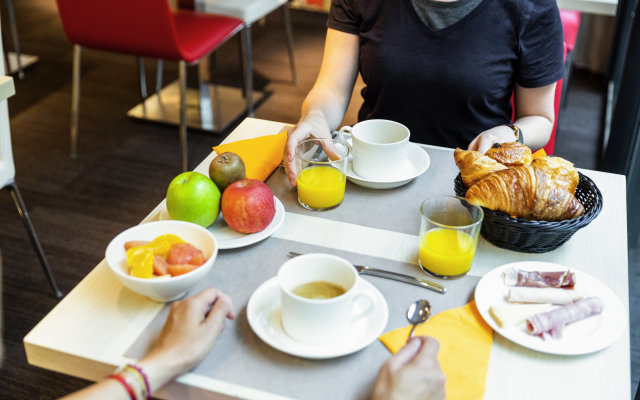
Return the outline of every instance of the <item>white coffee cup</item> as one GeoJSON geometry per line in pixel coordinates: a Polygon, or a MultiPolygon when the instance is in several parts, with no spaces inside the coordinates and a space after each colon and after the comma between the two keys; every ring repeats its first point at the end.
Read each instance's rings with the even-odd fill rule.
{"type": "Polygon", "coordinates": [[[293,258],[284,263],[280,268],[277,277],[280,286],[281,298],[282,326],[285,332],[296,341],[307,344],[318,344],[332,341],[345,335],[350,323],[374,311],[375,300],[372,295],[362,289],[360,277],[352,264],[344,259],[333,255],[320,253],[310,253],[293,258]],[[344,293],[336,297],[324,299],[316,299],[303,297],[294,293],[295,289],[312,282],[329,282],[345,289],[344,293]]]}
{"type": "Polygon", "coordinates": [[[389,181],[400,178],[407,163],[407,151],[409,142],[410,132],[408,128],[402,124],[394,121],[381,119],[372,119],[359,122],[352,127],[346,126],[340,129],[340,134],[350,133],[352,139],[353,157],[353,169],[356,174],[365,179],[379,181],[389,181]]]}

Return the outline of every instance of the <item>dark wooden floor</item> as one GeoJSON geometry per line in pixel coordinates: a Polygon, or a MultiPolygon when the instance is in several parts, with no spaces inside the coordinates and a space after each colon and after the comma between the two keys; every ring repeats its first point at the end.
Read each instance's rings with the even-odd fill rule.
{"type": "MultiPolygon", "coordinates": [[[[129,56],[88,50],[83,55],[79,159],[68,158],[71,63],[71,46],[65,38],[53,0],[31,0],[15,3],[21,46],[24,53],[37,54],[41,60],[28,70],[23,80],[16,80],[16,94],[9,102],[17,183],[61,289],[67,294],[102,258],[107,244],[114,235],[139,221],[164,197],[168,183],[179,172],[178,135],[175,127],[137,122],[126,117],[126,112],[139,101],[135,59],[129,56]]],[[[0,194],[0,249],[3,259],[3,338],[6,354],[0,373],[0,399],[51,399],[85,386],[88,382],[29,366],[21,340],[56,303],[9,195],[3,190],[0,194]]],[[[322,53],[326,16],[294,10],[294,40],[299,79],[298,85],[292,85],[280,13],[276,12],[262,24],[255,24],[253,38],[256,85],[273,93],[256,111],[257,117],[294,123],[298,119],[300,105],[317,74],[322,53]]],[[[600,78],[578,70],[574,76],[567,109],[562,112],[556,153],[574,161],[579,167],[596,168],[604,86],[600,78]]],[[[214,73],[216,81],[238,85],[237,40],[231,40],[216,53],[214,73]]],[[[205,156],[224,136],[191,130],[189,140],[191,167],[205,156]]],[[[176,78],[175,66],[166,62],[165,82],[176,78]]],[[[5,47],[10,49],[9,32],[3,18],[5,47]]],[[[634,296],[631,301],[632,313],[638,310],[638,299],[634,296]]],[[[639,365],[633,363],[634,383],[638,381],[639,365]]],[[[639,358],[636,340],[633,349],[633,360],[639,358]]],[[[149,61],[147,70],[152,78],[154,63],[149,61]]]]}

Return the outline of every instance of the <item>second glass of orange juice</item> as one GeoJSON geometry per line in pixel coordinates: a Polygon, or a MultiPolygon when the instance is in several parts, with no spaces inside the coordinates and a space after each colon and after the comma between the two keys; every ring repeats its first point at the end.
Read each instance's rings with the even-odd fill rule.
{"type": "Polygon", "coordinates": [[[483,218],[483,212],[480,207],[469,204],[464,198],[452,196],[444,196],[424,201],[420,207],[421,217],[421,222],[419,240],[419,256],[420,266],[425,272],[439,277],[448,278],[465,275],[471,267],[483,218]]]}
{"type": "Polygon", "coordinates": [[[346,182],[346,170],[349,153],[349,147],[345,142],[335,139],[319,139],[315,138],[305,140],[299,143],[296,149],[296,155],[298,166],[297,186],[298,200],[301,205],[308,209],[318,211],[328,210],[336,207],[341,204],[344,198],[346,182]]]}

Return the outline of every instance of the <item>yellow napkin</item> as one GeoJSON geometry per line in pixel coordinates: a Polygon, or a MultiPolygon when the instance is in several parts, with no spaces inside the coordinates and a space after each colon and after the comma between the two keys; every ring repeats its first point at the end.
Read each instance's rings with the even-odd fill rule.
{"type": "Polygon", "coordinates": [[[226,152],[231,152],[236,154],[241,157],[245,165],[246,171],[246,177],[251,179],[266,180],[282,161],[284,148],[287,138],[287,132],[285,131],[277,134],[262,136],[250,139],[241,140],[213,147],[213,150],[218,154],[226,152]]]}
{"type": "MultiPolygon", "coordinates": [[[[482,399],[484,395],[485,383],[493,337],[491,328],[486,323],[478,312],[474,300],[462,307],[445,311],[435,315],[425,323],[417,326],[414,335],[429,336],[433,337],[439,341],[440,347],[438,358],[442,369],[446,377],[446,384],[447,400],[469,400],[482,399]]],[[[380,335],[379,340],[393,353],[397,352],[405,343],[412,326],[408,326],[380,335]]]]}

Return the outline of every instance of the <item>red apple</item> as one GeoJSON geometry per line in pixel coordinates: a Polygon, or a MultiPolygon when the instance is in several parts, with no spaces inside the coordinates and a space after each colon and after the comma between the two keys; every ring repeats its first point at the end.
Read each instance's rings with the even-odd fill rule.
{"type": "Polygon", "coordinates": [[[228,186],[222,195],[221,206],[221,212],[226,223],[234,230],[241,233],[253,233],[258,232],[266,228],[274,218],[275,212],[274,196],[269,187],[260,180],[250,179],[244,179],[235,182],[228,186]]]}

